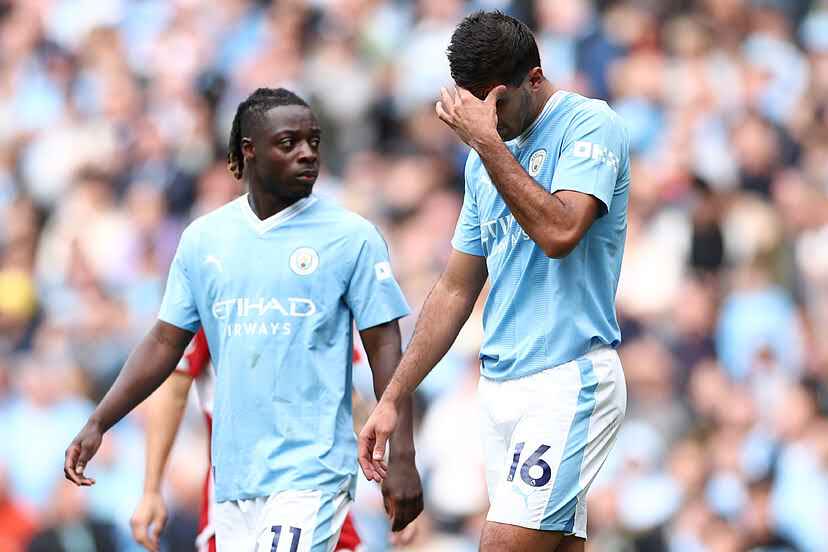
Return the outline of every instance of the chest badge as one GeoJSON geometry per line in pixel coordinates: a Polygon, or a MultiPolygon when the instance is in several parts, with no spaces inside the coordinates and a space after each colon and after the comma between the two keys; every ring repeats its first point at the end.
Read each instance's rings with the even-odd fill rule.
{"type": "Polygon", "coordinates": [[[531,155],[528,166],[528,174],[533,177],[535,177],[539,174],[547,155],[546,149],[538,149],[531,155]]]}
{"type": "Polygon", "coordinates": [[[306,276],[311,274],[316,271],[319,265],[319,257],[317,252],[313,249],[309,247],[299,247],[290,256],[289,262],[291,270],[296,274],[302,276],[306,276]]]}

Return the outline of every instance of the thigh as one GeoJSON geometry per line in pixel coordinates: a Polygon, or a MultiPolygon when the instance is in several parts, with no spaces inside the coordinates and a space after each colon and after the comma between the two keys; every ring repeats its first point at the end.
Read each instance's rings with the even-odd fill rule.
{"type": "Polygon", "coordinates": [[[333,496],[316,491],[288,491],[269,497],[261,513],[256,531],[257,552],[332,552],[337,541],[350,505],[350,499],[346,492],[333,496]]]}
{"type": "Polygon", "coordinates": [[[527,407],[511,435],[507,462],[503,465],[487,521],[567,535],[586,536],[586,493],[608,454],[617,433],[625,405],[621,400],[623,381],[619,382],[620,366],[614,351],[608,349],[526,378],[525,395],[521,400],[527,407]]]}
{"type": "Polygon", "coordinates": [[[480,552],[523,552],[527,551],[538,552],[556,552],[565,537],[562,533],[546,531],[487,521],[484,527],[480,547],[480,552]]]}
{"type": "Polygon", "coordinates": [[[575,536],[566,536],[561,541],[556,550],[556,552],[585,552],[585,539],[575,536]]]}
{"type": "Polygon", "coordinates": [[[484,456],[487,490],[490,504],[492,503],[502,475],[510,462],[509,455],[509,450],[512,432],[519,416],[516,406],[520,403],[519,397],[515,397],[510,382],[500,383],[481,377],[478,387],[480,410],[480,430],[484,456]]]}

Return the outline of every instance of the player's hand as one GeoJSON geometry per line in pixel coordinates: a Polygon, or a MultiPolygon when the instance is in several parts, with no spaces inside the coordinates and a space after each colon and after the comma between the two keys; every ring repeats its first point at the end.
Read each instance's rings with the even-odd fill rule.
{"type": "Polygon", "coordinates": [[[500,140],[497,128],[497,101],[506,89],[506,85],[498,85],[489,91],[485,99],[481,101],[470,92],[460,87],[454,87],[454,93],[450,93],[446,88],[441,88],[441,98],[436,104],[435,109],[439,118],[451,128],[463,142],[476,149],[481,142],[489,140],[500,140]]]}
{"type": "Polygon", "coordinates": [[[388,474],[382,484],[382,491],[385,509],[392,523],[391,529],[394,533],[403,530],[423,511],[423,494],[420,478],[412,458],[404,461],[392,460],[389,467],[388,474]]]}
{"type": "Polygon", "coordinates": [[[393,402],[382,398],[363,427],[358,440],[358,459],[363,472],[367,479],[381,483],[388,473],[388,468],[384,460],[388,439],[397,426],[398,414],[397,409],[393,402]]]}
{"type": "Polygon", "coordinates": [[[65,456],[64,473],[66,478],[79,486],[90,486],[94,484],[95,480],[85,476],[84,471],[87,464],[97,451],[100,446],[103,435],[99,427],[96,423],[89,421],[74,439],[65,452],[65,456]]]}
{"type": "Polygon", "coordinates": [[[153,552],[158,552],[160,545],[160,536],[168,517],[166,508],[162,495],[157,492],[145,492],[130,521],[133,537],[138,544],[153,552]]]}

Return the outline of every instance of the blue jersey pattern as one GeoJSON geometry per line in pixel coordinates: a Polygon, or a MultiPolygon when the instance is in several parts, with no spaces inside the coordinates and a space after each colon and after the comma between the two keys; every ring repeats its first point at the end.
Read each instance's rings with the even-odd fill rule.
{"type": "Polygon", "coordinates": [[[170,271],[159,319],[193,332],[203,325],[216,371],[212,448],[216,500],[223,501],[264,497],[286,490],[318,490],[330,494],[352,489],[356,473],[356,450],[351,404],[353,325],[363,330],[404,316],[410,311],[391,270],[386,243],[371,223],[331,202],[311,196],[261,222],[244,196],[193,222],[183,234],[170,271]]]}
{"type": "Polygon", "coordinates": [[[486,258],[491,286],[484,313],[484,338],[480,354],[482,375],[495,380],[522,377],[578,358],[600,345],[618,346],[621,339],[614,305],[626,235],[628,194],[630,184],[629,135],[621,120],[605,102],[586,98],[572,92],[558,91],[549,100],[536,120],[520,137],[506,144],[529,175],[548,191],[570,190],[592,195],[600,201],[601,212],[574,250],[562,259],[549,259],[519,225],[495,187],[476,152],[469,153],[465,173],[465,198],[452,243],[458,251],[486,258]]]}

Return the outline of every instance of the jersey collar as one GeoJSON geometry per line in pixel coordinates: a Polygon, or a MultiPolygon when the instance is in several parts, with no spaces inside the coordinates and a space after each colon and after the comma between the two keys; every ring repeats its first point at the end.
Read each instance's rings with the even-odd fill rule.
{"type": "Polygon", "coordinates": [[[527,141],[533,132],[539,125],[555,108],[567,94],[567,92],[563,90],[557,90],[547,101],[540,113],[533,122],[521,135],[516,138],[516,143],[517,147],[522,147],[527,141]]]}
{"type": "Polygon", "coordinates": [[[239,198],[240,205],[245,217],[256,232],[261,235],[284,223],[302,212],[315,203],[319,199],[314,195],[310,195],[300,200],[279,212],[261,221],[250,206],[247,193],[239,198]]]}

